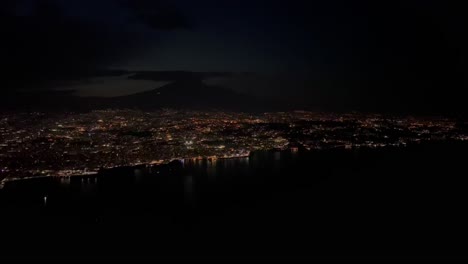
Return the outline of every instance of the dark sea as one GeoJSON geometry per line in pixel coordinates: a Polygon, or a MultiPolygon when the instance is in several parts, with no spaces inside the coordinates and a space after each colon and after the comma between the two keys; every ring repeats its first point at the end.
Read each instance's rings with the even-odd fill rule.
{"type": "Polygon", "coordinates": [[[468,159],[468,143],[447,142],[416,145],[405,148],[305,151],[275,151],[255,152],[248,158],[176,162],[165,166],[124,168],[102,172],[98,175],[67,178],[46,178],[8,183],[0,192],[0,258],[70,258],[74,259],[103,258],[129,259],[142,258],[230,258],[313,259],[448,258],[457,259],[467,257],[468,159]]]}

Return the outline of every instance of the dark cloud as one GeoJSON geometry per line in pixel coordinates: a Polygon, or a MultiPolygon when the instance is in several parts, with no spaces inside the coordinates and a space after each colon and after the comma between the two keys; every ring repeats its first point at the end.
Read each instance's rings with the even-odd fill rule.
{"type": "Polygon", "coordinates": [[[209,79],[238,90],[279,99],[293,105],[309,105],[332,109],[343,107],[350,109],[382,111],[386,110],[450,112],[468,112],[465,104],[468,67],[468,26],[464,4],[460,2],[428,0],[386,0],[378,1],[364,0],[348,1],[344,0],[314,1],[289,0],[221,1],[209,0],[191,1],[85,0],[68,2],[88,9],[75,16],[66,15],[61,8],[69,1],[63,0],[8,0],[1,2],[1,43],[3,75],[8,85],[2,87],[36,87],[53,79],[79,79],[85,76],[96,75],[96,69],[114,65],[128,66],[132,70],[166,70],[166,72],[140,72],[130,78],[138,80],[177,80],[194,77],[209,79]],[[201,71],[248,71],[266,73],[266,75],[214,76],[205,74],[199,75],[201,71]],[[34,3],[28,14],[27,3],[34,3]],[[170,70],[184,70],[187,72],[174,72],[170,70]],[[168,33],[163,30],[179,30],[168,33]],[[124,10],[116,12],[117,7],[124,10]]]}
{"type": "MultiPolygon", "coordinates": [[[[51,81],[57,80],[78,79],[99,74],[95,71],[117,64],[122,63],[143,50],[146,45],[154,45],[156,32],[143,34],[136,28],[125,28],[114,25],[108,21],[104,23],[83,19],[84,16],[73,16],[67,15],[63,8],[64,2],[49,0],[13,1],[8,0],[0,2],[0,27],[1,37],[0,48],[3,54],[0,62],[2,73],[2,87],[8,91],[14,91],[20,89],[30,89],[50,86],[51,81]],[[19,12],[27,8],[29,12],[19,12]]],[[[130,17],[135,16],[141,17],[141,23],[147,23],[153,28],[164,29],[170,30],[179,28],[174,22],[180,19],[175,10],[162,15],[159,22],[156,18],[160,13],[150,11],[154,16],[150,16],[143,12],[136,9],[126,9],[130,17]]],[[[107,18],[105,13],[107,9],[103,9],[103,13],[94,16],[107,18]]],[[[115,2],[105,1],[99,4],[115,4],[115,2]]],[[[127,24],[133,24],[136,22],[128,20],[127,24]]]]}
{"type": "Polygon", "coordinates": [[[137,1],[131,0],[121,0],[120,3],[128,9],[133,11],[134,18],[140,21],[155,30],[164,30],[185,29],[189,29],[191,26],[187,19],[181,12],[181,11],[168,1],[154,0],[141,0],[137,1]]]}
{"type": "Polygon", "coordinates": [[[35,1],[30,16],[17,16],[13,14],[2,18],[2,29],[3,35],[2,50],[6,51],[2,64],[4,71],[8,72],[12,82],[10,86],[33,84],[40,85],[42,81],[46,81],[52,78],[71,78],[75,75],[80,75],[90,69],[89,65],[99,65],[108,58],[100,52],[109,46],[112,37],[105,32],[101,31],[94,26],[83,22],[75,21],[63,16],[59,7],[52,1],[35,1]]]}
{"type": "Polygon", "coordinates": [[[466,80],[467,74],[466,55],[466,30],[467,20],[461,11],[465,7],[459,3],[447,3],[441,1],[367,1],[363,8],[352,10],[356,16],[366,18],[363,37],[353,41],[362,47],[354,50],[356,58],[353,64],[355,70],[349,70],[347,74],[355,72],[357,76],[352,84],[354,94],[353,102],[361,107],[379,110],[386,109],[397,109],[409,112],[450,112],[454,113],[466,111],[465,102],[458,97],[466,93],[466,80]]]}
{"type": "Polygon", "coordinates": [[[135,72],[128,78],[134,80],[141,80],[164,81],[178,81],[198,79],[205,80],[211,78],[224,78],[231,77],[234,73],[226,72],[199,72],[177,71],[138,71],[140,72],[135,72]]]}
{"type": "Polygon", "coordinates": [[[289,95],[295,93],[299,100],[306,98],[310,105],[329,105],[334,108],[346,105],[348,109],[356,109],[377,111],[428,112],[439,113],[443,112],[458,113],[467,112],[465,98],[467,94],[468,22],[464,14],[466,3],[451,1],[382,1],[360,0],[354,1],[333,0],[329,1],[291,1],[297,4],[283,10],[289,20],[285,22],[286,28],[295,29],[303,34],[305,42],[310,43],[310,49],[304,49],[303,56],[309,56],[312,70],[301,84],[296,84],[294,80],[286,82],[282,91],[289,95]]]}

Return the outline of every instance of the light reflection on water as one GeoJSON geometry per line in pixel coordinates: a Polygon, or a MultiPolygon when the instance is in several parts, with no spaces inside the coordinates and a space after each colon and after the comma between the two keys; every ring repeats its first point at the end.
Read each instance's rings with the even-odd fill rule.
{"type": "Polygon", "coordinates": [[[217,167],[218,163],[216,159],[214,160],[210,160],[207,162],[207,166],[206,170],[207,176],[211,179],[215,179],[217,175],[216,176],[217,171],[217,167]]]}
{"type": "Polygon", "coordinates": [[[143,180],[144,174],[143,170],[141,169],[135,169],[134,172],[135,179],[137,182],[141,182],[143,180]]]}
{"type": "Polygon", "coordinates": [[[99,175],[94,177],[82,176],[45,179],[35,186],[36,190],[41,188],[43,194],[35,199],[43,199],[44,195],[48,196],[48,204],[55,204],[59,203],[63,206],[67,206],[68,200],[78,201],[82,198],[113,200],[119,205],[122,193],[127,193],[129,198],[138,203],[141,196],[149,201],[153,199],[158,200],[168,198],[167,193],[172,197],[176,197],[181,194],[181,198],[190,204],[197,202],[203,197],[218,193],[235,192],[236,186],[234,182],[251,185],[259,171],[274,169],[277,165],[273,161],[279,158],[283,159],[287,157],[278,152],[259,152],[249,157],[222,159],[187,160],[178,167],[172,167],[168,169],[167,165],[142,167],[119,171],[105,175],[99,175]]]}
{"type": "Polygon", "coordinates": [[[189,175],[185,177],[184,182],[184,193],[186,201],[192,202],[194,198],[195,187],[193,175],[189,175]]]}
{"type": "MultiPolygon", "coordinates": [[[[80,192],[86,196],[89,196],[95,194],[98,190],[97,182],[97,178],[93,177],[89,178],[81,178],[80,188],[80,192]]],[[[73,184],[70,180],[69,182],[69,186],[73,185],[73,184]]]]}
{"type": "Polygon", "coordinates": [[[69,186],[70,184],[71,178],[69,177],[62,177],[64,178],[60,178],[60,184],[63,186],[69,186]]]}
{"type": "Polygon", "coordinates": [[[278,161],[281,159],[281,152],[278,151],[274,153],[274,158],[277,162],[278,161]]]}

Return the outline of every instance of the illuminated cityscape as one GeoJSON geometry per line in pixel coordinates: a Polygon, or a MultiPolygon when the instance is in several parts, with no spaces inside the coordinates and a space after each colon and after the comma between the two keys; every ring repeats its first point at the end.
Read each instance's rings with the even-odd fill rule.
{"type": "Polygon", "coordinates": [[[103,110],[84,113],[72,113],[50,114],[41,113],[3,114],[0,118],[0,148],[1,180],[8,181],[27,177],[48,176],[67,176],[97,173],[101,169],[106,169],[125,166],[163,164],[173,160],[190,159],[215,159],[245,157],[255,150],[273,150],[310,151],[331,148],[353,149],[362,147],[375,148],[390,146],[403,147],[408,144],[437,140],[468,140],[468,135],[458,128],[455,121],[447,118],[424,118],[387,116],[379,114],[366,114],[354,113],[344,114],[318,113],[302,111],[254,114],[226,112],[208,112],[165,110],[150,112],[131,110],[103,110]]]}
{"type": "Polygon", "coordinates": [[[297,1],[279,0],[220,1],[208,0],[1,0],[0,5],[1,58],[2,72],[0,91],[0,264],[16,259],[43,262],[50,260],[189,260],[302,260],[463,260],[468,264],[468,218],[463,209],[467,205],[468,109],[468,20],[466,1],[418,0],[297,1]]]}

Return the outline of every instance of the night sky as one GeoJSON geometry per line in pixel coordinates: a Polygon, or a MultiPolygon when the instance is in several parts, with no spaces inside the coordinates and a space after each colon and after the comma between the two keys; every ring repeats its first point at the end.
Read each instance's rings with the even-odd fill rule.
{"type": "Polygon", "coordinates": [[[77,95],[110,96],[128,94],[157,87],[175,80],[171,76],[157,83],[147,80],[129,80],[128,75],[114,76],[105,70],[152,71],[230,72],[229,76],[205,77],[205,82],[297,107],[321,110],[356,110],[384,112],[466,114],[465,100],[467,77],[467,29],[466,8],[457,1],[347,1],[343,0],[317,1],[215,1],[199,0],[195,1],[69,0],[3,0],[0,7],[2,40],[1,44],[3,77],[2,94],[13,94],[19,91],[59,89],[73,89],[77,95]]]}

